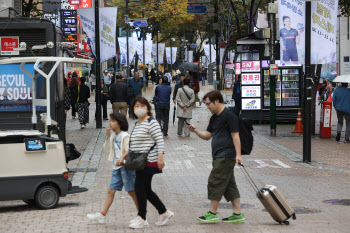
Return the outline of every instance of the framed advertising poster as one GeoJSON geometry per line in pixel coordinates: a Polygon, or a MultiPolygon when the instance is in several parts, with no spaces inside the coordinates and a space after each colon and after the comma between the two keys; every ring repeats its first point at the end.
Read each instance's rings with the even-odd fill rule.
{"type": "Polygon", "coordinates": [[[242,97],[242,110],[260,110],[261,108],[261,100],[260,98],[248,99],[243,99],[242,97]]]}
{"type": "Polygon", "coordinates": [[[261,95],[261,87],[259,86],[244,86],[240,87],[242,88],[242,98],[255,97],[260,97],[261,95]]]}
{"type": "Polygon", "coordinates": [[[242,61],[241,64],[241,71],[244,72],[260,72],[260,61],[242,61]]]}
{"type": "Polygon", "coordinates": [[[242,85],[248,85],[257,84],[261,84],[261,78],[260,73],[244,73],[242,74],[241,75],[241,79],[242,85]]]}

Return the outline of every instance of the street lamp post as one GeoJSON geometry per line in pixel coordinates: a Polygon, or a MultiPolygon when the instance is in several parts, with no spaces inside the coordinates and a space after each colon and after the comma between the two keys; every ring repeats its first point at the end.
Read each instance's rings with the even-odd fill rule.
{"type": "Polygon", "coordinates": [[[128,6],[129,0],[126,0],[126,13],[125,17],[126,15],[127,31],[126,41],[127,49],[127,80],[130,76],[129,61],[129,40],[130,30],[129,23],[128,10],[128,6]]]}
{"type": "Polygon", "coordinates": [[[158,35],[159,31],[157,31],[156,40],[156,44],[157,42],[156,47],[156,65],[157,79],[159,78],[158,61],[159,63],[158,58],[158,35]]]}
{"type": "MultiPolygon", "coordinates": [[[[146,75],[145,68],[145,42],[146,34],[144,28],[142,28],[142,32],[143,48],[143,60],[142,58],[143,62],[143,80],[144,78],[143,83],[144,91],[146,91],[146,82],[148,82],[146,75]]],[[[144,18],[145,11],[143,8],[142,13],[142,18],[144,18]]]]}
{"type": "Polygon", "coordinates": [[[172,59],[173,55],[172,54],[172,42],[175,41],[175,38],[171,38],[170,42],[171,54],[171,64],[170,65],[171,69],[170,72],[172,76],[172,63],[173,65],[172,59]]]}
{"type": "Polygon", "coordinates": [[[99,1],[95,0],[95,35],[96,55],[95,61],[96,63],[96,113],[96,128],[102,128],[101,105],[101,78],[100,73],[101,75],[100,60],[100,44],[99,23],[99,1]]]}

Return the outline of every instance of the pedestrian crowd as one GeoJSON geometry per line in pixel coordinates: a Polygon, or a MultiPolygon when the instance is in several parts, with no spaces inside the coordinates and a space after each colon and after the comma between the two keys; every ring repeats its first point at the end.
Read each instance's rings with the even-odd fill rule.
{"type": "MultiPolygon", "coordinates": [[[[213,168],[209,177],[208,186],[208,198],[211,202],[211,207],[209,211],[196,219],[202,222],[219,222],[217,208],[222,197],[232,202],[233,214],[221,220],[225,223],[244,222],[244,217],[240,209],[239,193],[235,181],[233,168],[237,163],[242,162],[240,144],[238,133],[238,120],[234,113],[225,108],[222,95],[219,91],[212,91],[206,94],[202,100],[199,99],[199,75],[193,71],[186,74],[178,74],[174,90],[170,85],[173,80],[170,73],[166,72],[156,80],[157,84],[154,88],[150,102],[142,96],[143,82],[140,78],[138,72],[134,73],[132,78],[125,83],[122,75],[116,75],[115,80],[112,80],[106,71],[100,84],[102,97],[103,120],[109,120],[109,125],[106,130],[106,139],[102,151],[107,155],[113,169],[110,183],[104,205],[99,212],[86,215],[91,219],[100,223],[104,223],[109,209],[113,202],[115,193],[124,189],[133,200],[137,213],[136,217],[129,222],[129,227],[135,229],[148,227],[147,214],[147,200],[158,210],[159,218],[154,225],[160,226],[164,225],[174,216],[174,212],[168,209],[159,196],[152,190],[153,176],[157,174],[161,174],[165,165],[164,161],[165,145],[164,137],[168,136],[169,116],[171,98],[175,105],[174,110],[178,119],[178,126],[177,135],[189,137],[191,131],[202,139],[207,140],[212,139],[212,146],[213,168]],[[203,102],[213,115],[206,130],[198,130],[191,122],[192,114],[197,102],[203,102]],[[129,111],[129,117],[137,120],[130,133],[127,117],[129,111]],[[108,118],[107,113],[108,99],[111,103],[113,111],[108,118]],[[153,117],[151,104],[154,104],[155,117],[153,117]],[[137,166],[137,169],[128,169],[130,165],[137,166]]],[[[66,112],[72,107],[72,118],[78,112],[79,121],[83,129],[89,121],[88,117],[90,90],[85,83],[85,77],[80,77],[80,83],[73,73],[67,87],[66,112]]],[[[96,85],[96,79],[90,80],[96,85]]],[[[92,72],[89,77],[93,77],[92,72]]]]}

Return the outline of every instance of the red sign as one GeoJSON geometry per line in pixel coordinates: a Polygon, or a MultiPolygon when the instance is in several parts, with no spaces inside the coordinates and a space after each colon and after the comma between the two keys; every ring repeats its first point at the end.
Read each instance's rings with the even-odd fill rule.
{"type": "Polygon", "coordinates": [[[237,75],[241,74],[241,63],[235,63],[235,74],[237,75]]]}
{"type": "Polygon", "coordinates": [[[80,5],[80,0],[68,0],[70,5],[80,5]]]}
{"type": "Polygon", "coordinates": [[[84,50],[87,52],[91,52],[91,50],[89,44],[86,42],[84,45],[84,50]]]}
{"type": "Polygon", "coordinates": [[[1,55],[19,55],[19,51],[15,51],[14,48],[18,48],[19,46],[19,37],[0,37],[1,51],[1,55]]]}
{"type": "Polygon", "coordinates": [[[242,74],[242,79],[241,77],[242,85],[243,85],[260,84],[260,74],[258,73],[245,73],[247,74],[242,74]]]}
{"type": "Polygon", "coordinates": [[[241,68],[242,66],[242,72],[253,72],[260,71],[260,61],[242,61],[241,68]]]}
{"type": "Polygon", "coordinates": [[[80,5],[77,7],[82,8],[91,8],[91,0],[80,0],[80,5]]]}

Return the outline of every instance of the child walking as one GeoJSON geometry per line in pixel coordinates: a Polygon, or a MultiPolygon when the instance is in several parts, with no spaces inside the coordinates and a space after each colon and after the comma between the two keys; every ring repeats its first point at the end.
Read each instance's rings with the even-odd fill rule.
{"type": "Polygon", "coordinates": [[[128,170],[120,166],[117,166],[117,163],[123,164],[123,162],[128,153],[129,147],[129,143],[128,124],[126,117],[120,113],[114,113],[110,115],[110,121],[106,131],[106,142],[105,140],[103,151],[109,155],[108,160],[113,162],[113,171],[110,186],[108,190],[108,194],[102,211],[94,214],[87,214],[87,217],[100,223],[104,223],[106,219],[106,215],[110,207],[113,202],[116,191],[121,191],[124,185],[125,189],[132,198],[135,204],[137,211],[138,209],[138,205],[134,187],[136,171],[128,170]]]}

